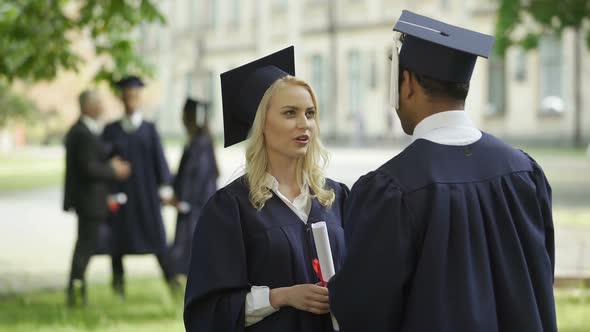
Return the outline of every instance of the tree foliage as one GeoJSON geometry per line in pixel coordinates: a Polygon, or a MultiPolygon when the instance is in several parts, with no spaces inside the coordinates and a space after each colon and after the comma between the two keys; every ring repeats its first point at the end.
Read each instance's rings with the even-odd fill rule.
{"type": "Polygon", "coordinates": [[[154,0],[0,0],[0,78],[6,81],[21,80],[37,81],[54,79],[60,70],[78,70],[83,63],[83,59],[72,48],[73,37],[83,35],[87,36],[94,46],[96,54],[108,60],[96,75],[96,79],[111,81],[118,76],[133,72],[141,74],[149,73],[149,67],[136,52],[132,32],[143,23],[164,23],[164,18],[158,10],[154,0]]]}
{"type": "Polygon", "coordinates": [[[28,99],[23,96],[13,93],[5,83],[0,82],[0,129],[4,128],[12,121],[16,120],[31,121],[35,120],[37,114],[35,106],[28,99]]]}
{"type": "Polygon", "coordinates": [[[499,0],[499,6],[496,30],[496,51],[500,54],[504,54],[511,45],[519,45],[527,49],[537,48],[540,35],[548,33],[559,33],[565,28],[573,28],[584,33],[587,45],[590,49],[590,33],[584,28],[586,24],[590,23],[590,0],[499,0]],[[521,33],[515,34],[516,29],[522,29],[521,33]]]}

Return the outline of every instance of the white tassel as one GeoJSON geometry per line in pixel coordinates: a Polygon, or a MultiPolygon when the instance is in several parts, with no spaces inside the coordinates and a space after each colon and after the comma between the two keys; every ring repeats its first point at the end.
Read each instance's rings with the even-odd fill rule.
{"type": "Polygon", "coordinates": [[[399,107],[399,53],[398,49],[397,40],[394,39],[394,43],[392,51],[391,60],[391,65],[390,88],[390,94],[389,96],[390,104],[396,111],[399,107]]]}

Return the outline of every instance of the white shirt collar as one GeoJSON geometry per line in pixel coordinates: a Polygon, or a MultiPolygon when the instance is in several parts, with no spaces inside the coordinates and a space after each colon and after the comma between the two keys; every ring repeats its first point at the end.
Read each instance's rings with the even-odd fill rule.
{"type": "Polygon", "coordinates": [[[304,182],[300,195],[295,198],[292,202],[285,196],[279,191],[279,183],[277,179],[269,173],[266,173],[265,178],[265,186],[269,189],[283,201],[291,210],[297,214],[304,223],[307,223],[308,218],[311,208],[311,199],[307,180],[304,180],[304,182]]]}
{"type": "Polygon", "coordinates": [[[425,139],[439,144],[448,145],[457,145],[461,146],[471,144],[477,141],[481,138],[482,134],[475,126],[465,111],[459,110],[442,112],[431,115],[425,118],[416,126],[412,137],[412,141],[419,139],[425,139]]]}
{"type": "Polygon", "coordinates": [[[124,129],[124,130],[129,131],[127,132],[137,130],[140,126],[143,120],[143,116],[141,111],[140,110],[136,110],[131,116],[125,115],[122,119],[122,125],[124,129]]]}
{"type": "Polygon", "coordinates": [[[95,135],[100,135],[102,131],[102,124],[98,121],[86,115],[82,115],[81,118],[82,123],[95,135]]]}

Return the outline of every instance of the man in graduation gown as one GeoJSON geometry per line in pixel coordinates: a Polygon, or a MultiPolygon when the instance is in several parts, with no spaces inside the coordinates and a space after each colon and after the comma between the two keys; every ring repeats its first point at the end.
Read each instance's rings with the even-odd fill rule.
{"type": "Polygon", "coordinates": [[[112,257],[113,279],[113,289],[120,295],[124,295],[124,285],[123,254],[155,254],[162,269],[164,276],[171,286],[175,284],[170,266],[161,209],[160,189],[169,184],[171,177],[157,130],[154,124],[143,119],[142,114],[139,108],[141,90],[144,85],[140,78],[133,75],[120,80],[117,84],[121,92],[121,97],[125,110],[125,116],[120,120],[106,126],[103,133],[103,139],[111,144],[113,152],[132,164],[132,176],[125,181],[116,182],[113,187],[113,193],[126,193],[127,201],[110,219],[111,232],[110,253],[112,257]]]}
{"type": "MultiPolygon", "coordinates": [[[[470,79],[477,55],[487,57],[493,44],[493,38],[404,11],[393,29],[402,33],[403,44],[399,56],[399,105],[397,111],[405,132],[413,136],[413,141],[406,149],[376,170],[361,177],[353,187],[345,208],[344,223],[347,247],[347,257],[341,270],[331,280],[329,286],[331,308],[344,331],[557,331],[553,293],[554,239],[551,206],[551,189],[540,166],[529,156],[488,134],[477,130],[463,109],[470,79]]],[[[393,82],[397,83],[397,52],[393,52],[393,82]]],[[[394,90],[394,105],[398,101],[394,90]]]]}
{"type": "Polygon", "coordinates": [[[77,238],[72,259],[71,270],[67,290],[67,305],[75,305],[79,294],[83,304],[86,304],[87,298],[86,284],[84,275],[90,259],[97,245],[99,228],[106,220],[108,212],[107,202],[109,181],[118,179],[123,180],[130,175],[130,165],[118,157],[108,158],[108,150],[102,143],[100,139],[101,126],[98,121],[102,111],[102,105],[99,97],[96,92],[88,90],[80,94],[79,101],[81,112],[80,118],[71,128],[65,136],[66,162],[64,197],[63,207],[64,211],[75,211],[78,218],[78,225],[77,238]],[[76,289],[75,281],[81,283],[79,293],[76,289]]]}

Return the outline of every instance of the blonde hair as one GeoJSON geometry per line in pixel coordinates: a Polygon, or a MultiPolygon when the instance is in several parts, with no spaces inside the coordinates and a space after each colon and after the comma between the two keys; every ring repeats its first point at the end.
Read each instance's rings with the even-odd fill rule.
{"type": "MultiPolygon", "coordinates": [[[[249,136],[246,151],[246,176],[250,193],[249,197],[252,205],[259,211],[263,208],[267,200],[273,196],[271,190],[265,186],[265,178],[269,163],[263,132],[270,100],[279,86],[285,83],[304,87],[310,94],[317,114],[319,114],[316,96],[310,85],[304,81],[292,76],[286,76],[276,81],[268,88],[260,102],[249,136]]],[[[330,207],[335,199],[335,195],[333,189],[325,189],[325,179],[323,171],[328,162],[328,153],[319,140],[319,120],[316,116],[316,133],[312,137],[306,154],[297,161],[296,174],[297,182],[301,188],[306,180],[314,199],[316,197],[322,206],[330,207]]]]}

